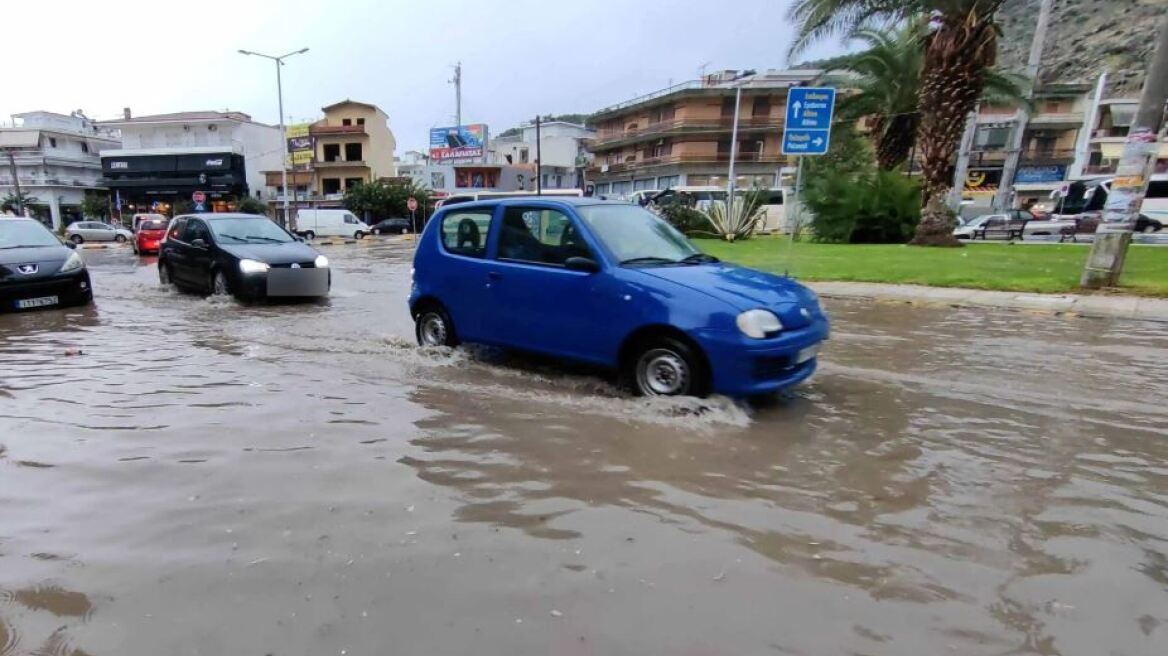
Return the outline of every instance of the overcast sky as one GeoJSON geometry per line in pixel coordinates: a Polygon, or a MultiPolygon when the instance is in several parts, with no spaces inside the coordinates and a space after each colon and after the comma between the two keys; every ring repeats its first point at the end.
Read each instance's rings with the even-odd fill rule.
{"type": "MultiPolygon", "coordinates": [[[[5,1],[0,49],[5,53],[0,91],[0,117],[6,123],[10,114],[40,109],[65,113],[77,109],[96,119],[116,118],[129,106],[135,115],[206,109],[240,110],[263,122],[278,122],[273,62],[237,53],[242,48],[276,55],[309,46],[310,52],[291,58],[284,68],[285,115],[298,121],[319,118],[321,106],[346,98],[375,103],[388,113],[400,152],[426,147],[429,127],[452,124],[455,111],[452,64],[463,63],[463,121],[487,123],[493,135],[539,113],[587,112],[697,76],[704,63],[708,70],[783,68],[791,31],[785,16],[790,0],[602,0],[560,1],[356,0],[262,2],[255,0],[201,0],[193,2],[110,0],[45,3],[5,1]]],[[[837,53],[838,44],[824,42],[806,53],[807,59],[837,53]]]]}

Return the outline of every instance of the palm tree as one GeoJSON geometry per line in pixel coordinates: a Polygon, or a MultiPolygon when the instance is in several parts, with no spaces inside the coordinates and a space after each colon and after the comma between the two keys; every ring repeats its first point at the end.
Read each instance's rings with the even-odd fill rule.
{"type": "Polygon", "coordinates": [[[973,110],[985,87],[986,75],[996,62],[998,31],[994,16],[1005,0],[797,0],[790,12],[799,32],[789,54],[796,54],[812,42],[832,35],[853,34],[862,28],[910,20],[915,15],[927,16],[929,31],[926,36],[918,106],[920,112],[919,147],[922,158],[923,190],[926,206],[912,243],[926,245],[957,245],[951,233],[953,213],[944,206],[943,200],[951,185],[952,165],[968,114],[973,110]]]}
{"type": "MultiPolygon", "coordinates": [[[[919,101],[924,59],[924,47],[930,33],[927,19],[915,17],[894,30],[860,29],[851,38],[865,43],[869,48],[858,53],[841,57],[832,61],[832,70],[851,74],[849,78],[839,82],[856,91],[841,99],[839,108],[841,116],[858,119],[866,117],[875,141],[878,167],[885,170],[897,170],[909,156],[916,142],[920,122],[919,101]]],[[[982,101],[994,105],[1028,105],[1024,77],[992,70],[986,71],[982,101]]]]}

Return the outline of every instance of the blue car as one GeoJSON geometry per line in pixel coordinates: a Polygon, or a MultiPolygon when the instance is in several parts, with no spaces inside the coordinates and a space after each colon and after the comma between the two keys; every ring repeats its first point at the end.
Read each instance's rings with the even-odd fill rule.
{"type": "Polygon", "coordinates": [[[585,198],[548,198],[526,197],[445,206],[426,224],[415,254],[413,286],[409,301],[419,343],[425,347],[472,342],[537,353],[599,366],[619,373],[633,392],[644,395],[705,395],[711,392],[740,397],[766,394],[797,384],[814,373],[819,346],[829,333],[829,322],[814,292],[788,278],[725,263],[701,252],[672,226],[636,205],[585,198]]]}

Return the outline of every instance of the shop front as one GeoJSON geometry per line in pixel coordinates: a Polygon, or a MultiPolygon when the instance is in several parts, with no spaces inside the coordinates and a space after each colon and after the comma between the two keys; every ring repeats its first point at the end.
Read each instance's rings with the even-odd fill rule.
{"type": "Polygon", "coordinates": [[[123,151],[102,156],[103,185],[108,187],[119,214],[132,214],[138,212],[153,212],[171,215],[177,210],[220,212],[232,211],[239,199],[248,194],[243,155],[230,152],[190,152],[123,151]],[[192,197],[195,192],[202,192],[205,198],[201,205],[193,204],[192,197]]]}

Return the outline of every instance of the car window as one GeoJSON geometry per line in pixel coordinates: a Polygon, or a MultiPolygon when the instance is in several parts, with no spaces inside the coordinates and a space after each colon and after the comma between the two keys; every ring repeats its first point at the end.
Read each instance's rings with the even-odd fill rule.
{"type": "Polygon", "coordinates": [[[567,215],[560,211],[551,209],[515,206],[504,209],[499,238],[498,259],[504,259],[562,266],[569,257],[592,257],[590,252],[567,215]]]}
{"type": "Polygon", "coordinates": [[[357,219],[354,215],[350,214],[344,214],[344,222],[347,224],[354,224],[359,223],[357,219]]]}
{"type": "Polygon", "coordinates": [[[485,257],[486,243],[491,221],[492,211],[487,209],[475,211],[452,211],[443,216],[441,227],[442,242],[445,248],[449,252],[471,257],[485,257]]]}
{"type": "Polygon", "coordinates": [[[187,223],[182,240],[187,243],[191,243],[198,238],[208,242],[210,241],[210,234],[206,224],[199,220],[191,219],[187,223]]]}
{"type": "Polygon", "coordinates": [[[172,221],[167,237],[166,239],[182,241],[183,239],[183,232],[186,225],[187,219],[183,218],[179,218],[172,221]]]}

